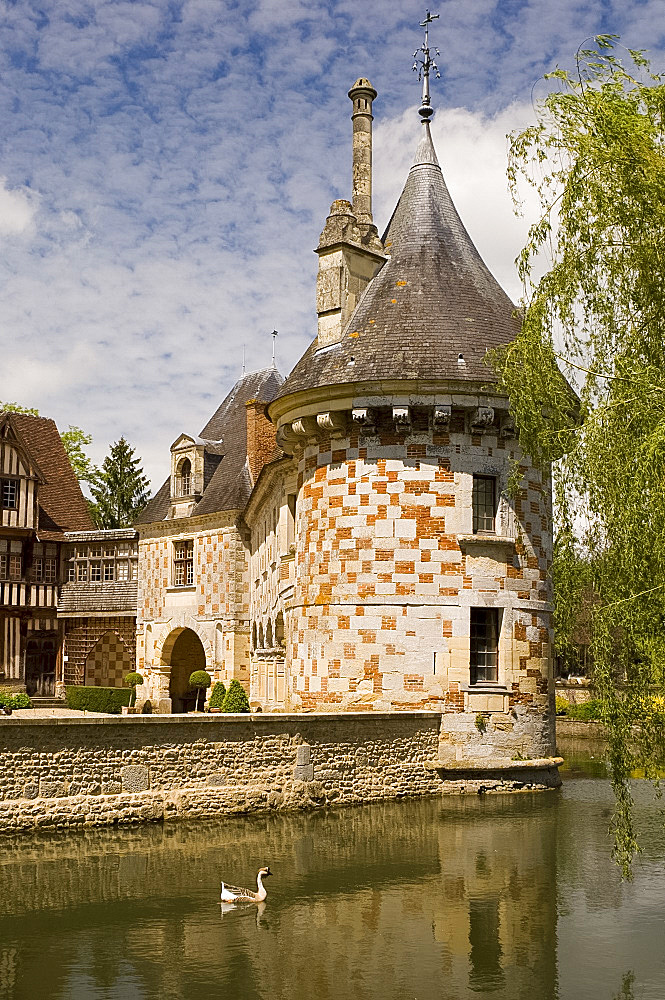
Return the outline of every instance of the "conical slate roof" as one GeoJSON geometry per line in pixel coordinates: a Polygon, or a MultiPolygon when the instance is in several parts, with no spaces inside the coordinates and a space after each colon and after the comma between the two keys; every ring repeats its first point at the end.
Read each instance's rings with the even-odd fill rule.
{"type": "Polygon", "coordinates": [[[404,188],[383,239],[389,258],[368,286],[338,344],[318,349],[314,340],[283,385],[277,397],[316,387],[390,379],[486,381],[495,379],[491,370],[483,361],[487,350],[511,341],[519,328],[514,306],[485,265],[460,220],[445,183],[432,141],[427,123],[404,188]]]}

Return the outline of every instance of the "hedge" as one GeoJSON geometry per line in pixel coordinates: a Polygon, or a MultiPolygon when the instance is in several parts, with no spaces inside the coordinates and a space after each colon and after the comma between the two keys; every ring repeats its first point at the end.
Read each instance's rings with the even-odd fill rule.
{"type": "Polygon", "coordinates": [[[32,703],[28,695],[24,692],[12,693],[5,691],[0,691],[0,708],[5,707],[12,709],[12,710],[30,708],[32,707],[32,703]]]}
{"type": "Polygon", "coordinates": [[[92,686],[66,686],[66,698],[67,706],[72,709],[101,713],[120,714],[122,706],[128,705],[132,693],[132,689],[92,686]]]}

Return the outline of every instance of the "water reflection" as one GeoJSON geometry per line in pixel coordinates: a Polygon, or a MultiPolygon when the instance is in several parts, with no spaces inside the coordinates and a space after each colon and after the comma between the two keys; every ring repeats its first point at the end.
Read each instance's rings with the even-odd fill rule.
{"type": "Polygon", "coordinates": [[[562,793],[479,798],[475,796],[389,804],[310,815],[278,816],[191,825],[182,824],[0,841],[0,996],[15,1000],[39,997],[67,1000],[144,1000],[155,997],[228,997],[302,1000],[403,998],[454,1000],[486,994],[497,1000],[631,1000],[662,995],[648,990],[665,979],[660,926],[652,918],[665,907],[665,843],[656,841],[634,886],[622,885],[610,861],[606,811],[611,804],[606,782],[570,778],[562,793]],[[274,873],[264,905],[220,906],[219,879],[246,885],[267,862],[274,873]],[[598,945],[596,930],[611,950],[598,945]]]}

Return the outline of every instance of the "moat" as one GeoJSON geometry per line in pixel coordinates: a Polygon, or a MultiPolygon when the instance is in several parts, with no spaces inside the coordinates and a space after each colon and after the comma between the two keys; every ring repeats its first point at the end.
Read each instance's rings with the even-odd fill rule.
{"type": "Polygon", "coordinates": [[[657,1000],[664,991],[665,836],[661,809],[648,785],[635,781],[636,814],[644,851],[637,861],[633,883],[622,883],[611,857],[607,830],[613,802],[604,767],[589,747],[568,745],[563,787],[555,792],[408,800],[311,814],[278,815],[64,834],[34,835],[0,840],[0,995],[8,1000],[39,997],[72,1000],[146,1000],[150,998],[339,998],[463,998],[484,994],[512,1000],[657,1000]],[[218,900],[220,879],[247,882],[264,862],[273,869],[266,904],[222,911],[218,900]]]}

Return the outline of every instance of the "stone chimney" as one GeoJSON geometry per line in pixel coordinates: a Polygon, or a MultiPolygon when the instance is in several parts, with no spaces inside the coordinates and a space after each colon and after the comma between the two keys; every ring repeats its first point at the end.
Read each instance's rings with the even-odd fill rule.
{"type": "Polygon", "coordinates": [[[378,271],[385,260],[384,250],[372,217],[372,102],[378,95],[367,79],[359,78],[348,93],[353,105],[353,203],[340,199],[333,202],[316,251],[319,256],[319,267],[317,281],[318,346],[326,346],[340,341],[344,330],[364,289],[378,271]]]}
{"type": "Polygon", "coordinates": [[[364,227],[373,225],[372,210],[372,102],[377,96],[377,92],[366,78],[359,78],[348,93],[353,105],[352,121],[353,125],[352,167],[353,195],[352,200],[353,212],[358,223],[364,227]]]}

